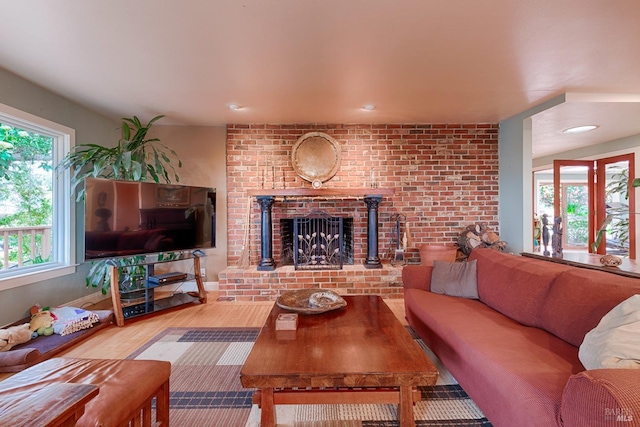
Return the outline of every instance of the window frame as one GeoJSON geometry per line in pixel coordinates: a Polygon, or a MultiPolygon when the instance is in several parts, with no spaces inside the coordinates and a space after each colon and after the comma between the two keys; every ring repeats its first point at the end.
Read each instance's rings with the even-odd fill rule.
{"type": "MultiPolygon", "coordinates": [[[[52,251],[54,258],[51,262],[40,264],[20,267],[14,271],[6,270],[0,270],[0,291],[27,285],[38,282],[75,273],[77,269],[76,257],[75,198],[71,191],[71,171],[67,169],[63,171],[52,171],[53,183],[52,187],[53,193],[52,232],[54,237],[52,241],[52,251]]],[[[42,135],[53,138],[53,167],[75,146],[75,130],[68,127],[0,103],[0,123],[36,132],[42,135]]]]}

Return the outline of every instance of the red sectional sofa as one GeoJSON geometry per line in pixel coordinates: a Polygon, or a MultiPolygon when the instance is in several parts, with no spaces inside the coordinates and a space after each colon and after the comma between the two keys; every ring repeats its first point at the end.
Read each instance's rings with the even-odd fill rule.
{"type": "Polygon", "coordinates": [[[477,283],[479,300],[432,293],[430,289],[432,266],[407,266],[403,269],[404,297],[408,323],[434,352],[495,427],[552,426],[580,427],[589,426],[640,426],[640,369],[601,369],[585,370],[578,357],[578,351],[586,333],[595,327],[603,316],[614,307],[634,294],[640,294],[640,280],[617,275],[503,253],[488,249],[473,250],[469,260],[477,260],[477,283]]]}

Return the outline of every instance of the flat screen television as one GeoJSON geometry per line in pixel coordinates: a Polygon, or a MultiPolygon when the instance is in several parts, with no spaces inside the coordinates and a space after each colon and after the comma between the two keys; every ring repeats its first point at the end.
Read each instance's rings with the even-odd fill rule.
{"type": "Polygon", "coordinates": [[[84,256],[85,260],[120,257],[171,251],[193,250],[202,248],[215,247],[216,190],[209,187],[161,184],[150,182],[135,182],[96,178],[86,178],[85,183],[85,216],[84,239],[85,247],[84,256]]]}

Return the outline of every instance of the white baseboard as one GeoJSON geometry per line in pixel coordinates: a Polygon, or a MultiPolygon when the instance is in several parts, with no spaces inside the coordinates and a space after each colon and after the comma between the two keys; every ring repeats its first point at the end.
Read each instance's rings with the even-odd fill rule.
{"type": "MultiPolygon", "coordinates": [[[[163,286],[162,289],[168,291],[174,291],[179,289],[186,292],[197,291],[197,286],[195,280],[190,280],[192,281],[188,281],[170,285],[163,286]]],[[[217,291],[219,286],[218,282],[204,282],[205,291],[217,291]]]]}
{"type": "Polygon", "coordinates": [[[72,307],[87,308],[92,305],[110,297],[109,295],[104,295],[99,291],[94,293],[93,293],[78,299],[68,302],[67,305],[72,307]]]}

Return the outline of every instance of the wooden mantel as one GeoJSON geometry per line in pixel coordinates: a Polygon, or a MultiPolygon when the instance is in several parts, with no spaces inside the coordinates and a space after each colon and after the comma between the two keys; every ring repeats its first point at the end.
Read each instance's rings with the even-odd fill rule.
{"type": "Polygon", "coordinates": [[[336,197],[348,198],[371,197],[387,197],[395,195],[395,188],[371,188],[366,187],[362,188],[321,188],[317,189],[311,188],[294,188],[264,189],[248,190],[248,196],[253,197],[262,197],[266,196],[279,197],[336,197]]]}

